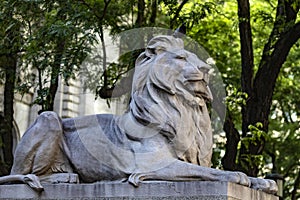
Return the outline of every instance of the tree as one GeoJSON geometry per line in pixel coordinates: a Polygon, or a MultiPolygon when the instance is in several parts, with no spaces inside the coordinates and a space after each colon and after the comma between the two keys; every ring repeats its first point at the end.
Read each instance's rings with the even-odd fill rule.
{"type": "Polygon", "coordinates": [[[12,135],[13,129],[13,116],[14,112],[13,107],[14,99],[14,95],[16,76],[18,58],[18,54],[20,47],[21,38],[20,33],[20,24],[18,20],[14,18],[13,9],[13,4],[9,4],[12,2],[1,2],[0,5],[1,18],[1,22],[0,35],[2,39],[0,45],[0,69],[2,74],[3,72],[5,81],[4,88],[4,95],[3,116],[0,117],[0,146],[3,153],[3,157],[0,161],[0,174],[8,174],[13,162],[13,151],[12,153],[13,141],[12,135]]]}

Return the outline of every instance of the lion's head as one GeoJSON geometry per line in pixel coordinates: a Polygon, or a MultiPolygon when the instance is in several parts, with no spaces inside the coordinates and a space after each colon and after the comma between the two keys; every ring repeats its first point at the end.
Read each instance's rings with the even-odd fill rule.
{"type": "Polygon", "coordinates": [[[130,104],[130,110],[137,121],[145,125],[159,129],[161,134],[167,137],[174,149],[179,159],[204,166],[209,166],[212,152],[212,135],[210,121],[206,105],[206,101],[212,100],[212,96],[208,87],[208,71],[211,67],[201,60],[194,54],[185,50],[181,39],[170,36],[157,36],[150,41],[145,51],[138,58],[136,62],[132,91],[132,100],[130,104]]]}

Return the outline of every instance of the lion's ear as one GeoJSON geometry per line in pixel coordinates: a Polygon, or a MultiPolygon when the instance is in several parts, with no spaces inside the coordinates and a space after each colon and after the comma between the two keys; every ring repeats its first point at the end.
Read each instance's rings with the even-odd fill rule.
{"type": "Polygon", "coordinates": [[[147,48],[145,51],[146,56],[152,58],[152,57],[161,53],[165,51],[165,49],[163,48],[147,48]]]}
{"type": "Polygon", "coordinates": [[[148,47],[145,51],[146,56],[151,58],[153,55],[156,55],[155,50],[156,49],[149,48],[148,47]]]}

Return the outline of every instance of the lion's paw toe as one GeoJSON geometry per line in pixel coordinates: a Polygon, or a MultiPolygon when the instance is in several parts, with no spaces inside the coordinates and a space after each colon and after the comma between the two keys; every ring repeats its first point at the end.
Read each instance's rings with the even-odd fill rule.
{"type": "Polygon", "coordinates": [[[261,190],[267,193],[274,194],[278,191],[278,187],[275,181],[267,179],[257,178],[249,177],[251,181],[251,188],[261,190]]]}
{"type": "Polygon", "coordinates": [[[128,182],[135,186],[136,187],[138,187],[141,182],[143,181],[143,177],[144,177],[142,174],[138,173],[134,173],[130,175],[128,179],[128,182]]]}
{"type": "Polygon", "coordinates": [[[250,187],[251,183],[251,182],[247,175],[241,172],[236,172],[239,177],[239,184],[249,187],[250,187]]]}

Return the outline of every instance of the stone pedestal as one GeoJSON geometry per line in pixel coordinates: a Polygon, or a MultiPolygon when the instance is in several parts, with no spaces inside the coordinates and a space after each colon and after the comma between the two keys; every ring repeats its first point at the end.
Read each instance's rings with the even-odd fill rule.
{"type": "Polygon", "coordinates": [[[192,200],[196,199],[211,200],[223,200],[227,199],[234,200],[278,200],[278,197],[232,183],[224,182],[199,181],[187,182],[178,182],[152,181],[150,182],[144,182],[137,188],[127,183],[105,183],[81,184],[53,184],[43,185],[45,190],[39,194],[34,191],[28,186],[23,184],[5,185],[0,185],[0,199],[155,199],[159,200],[180,199],[187,199],[192,200]]]}

